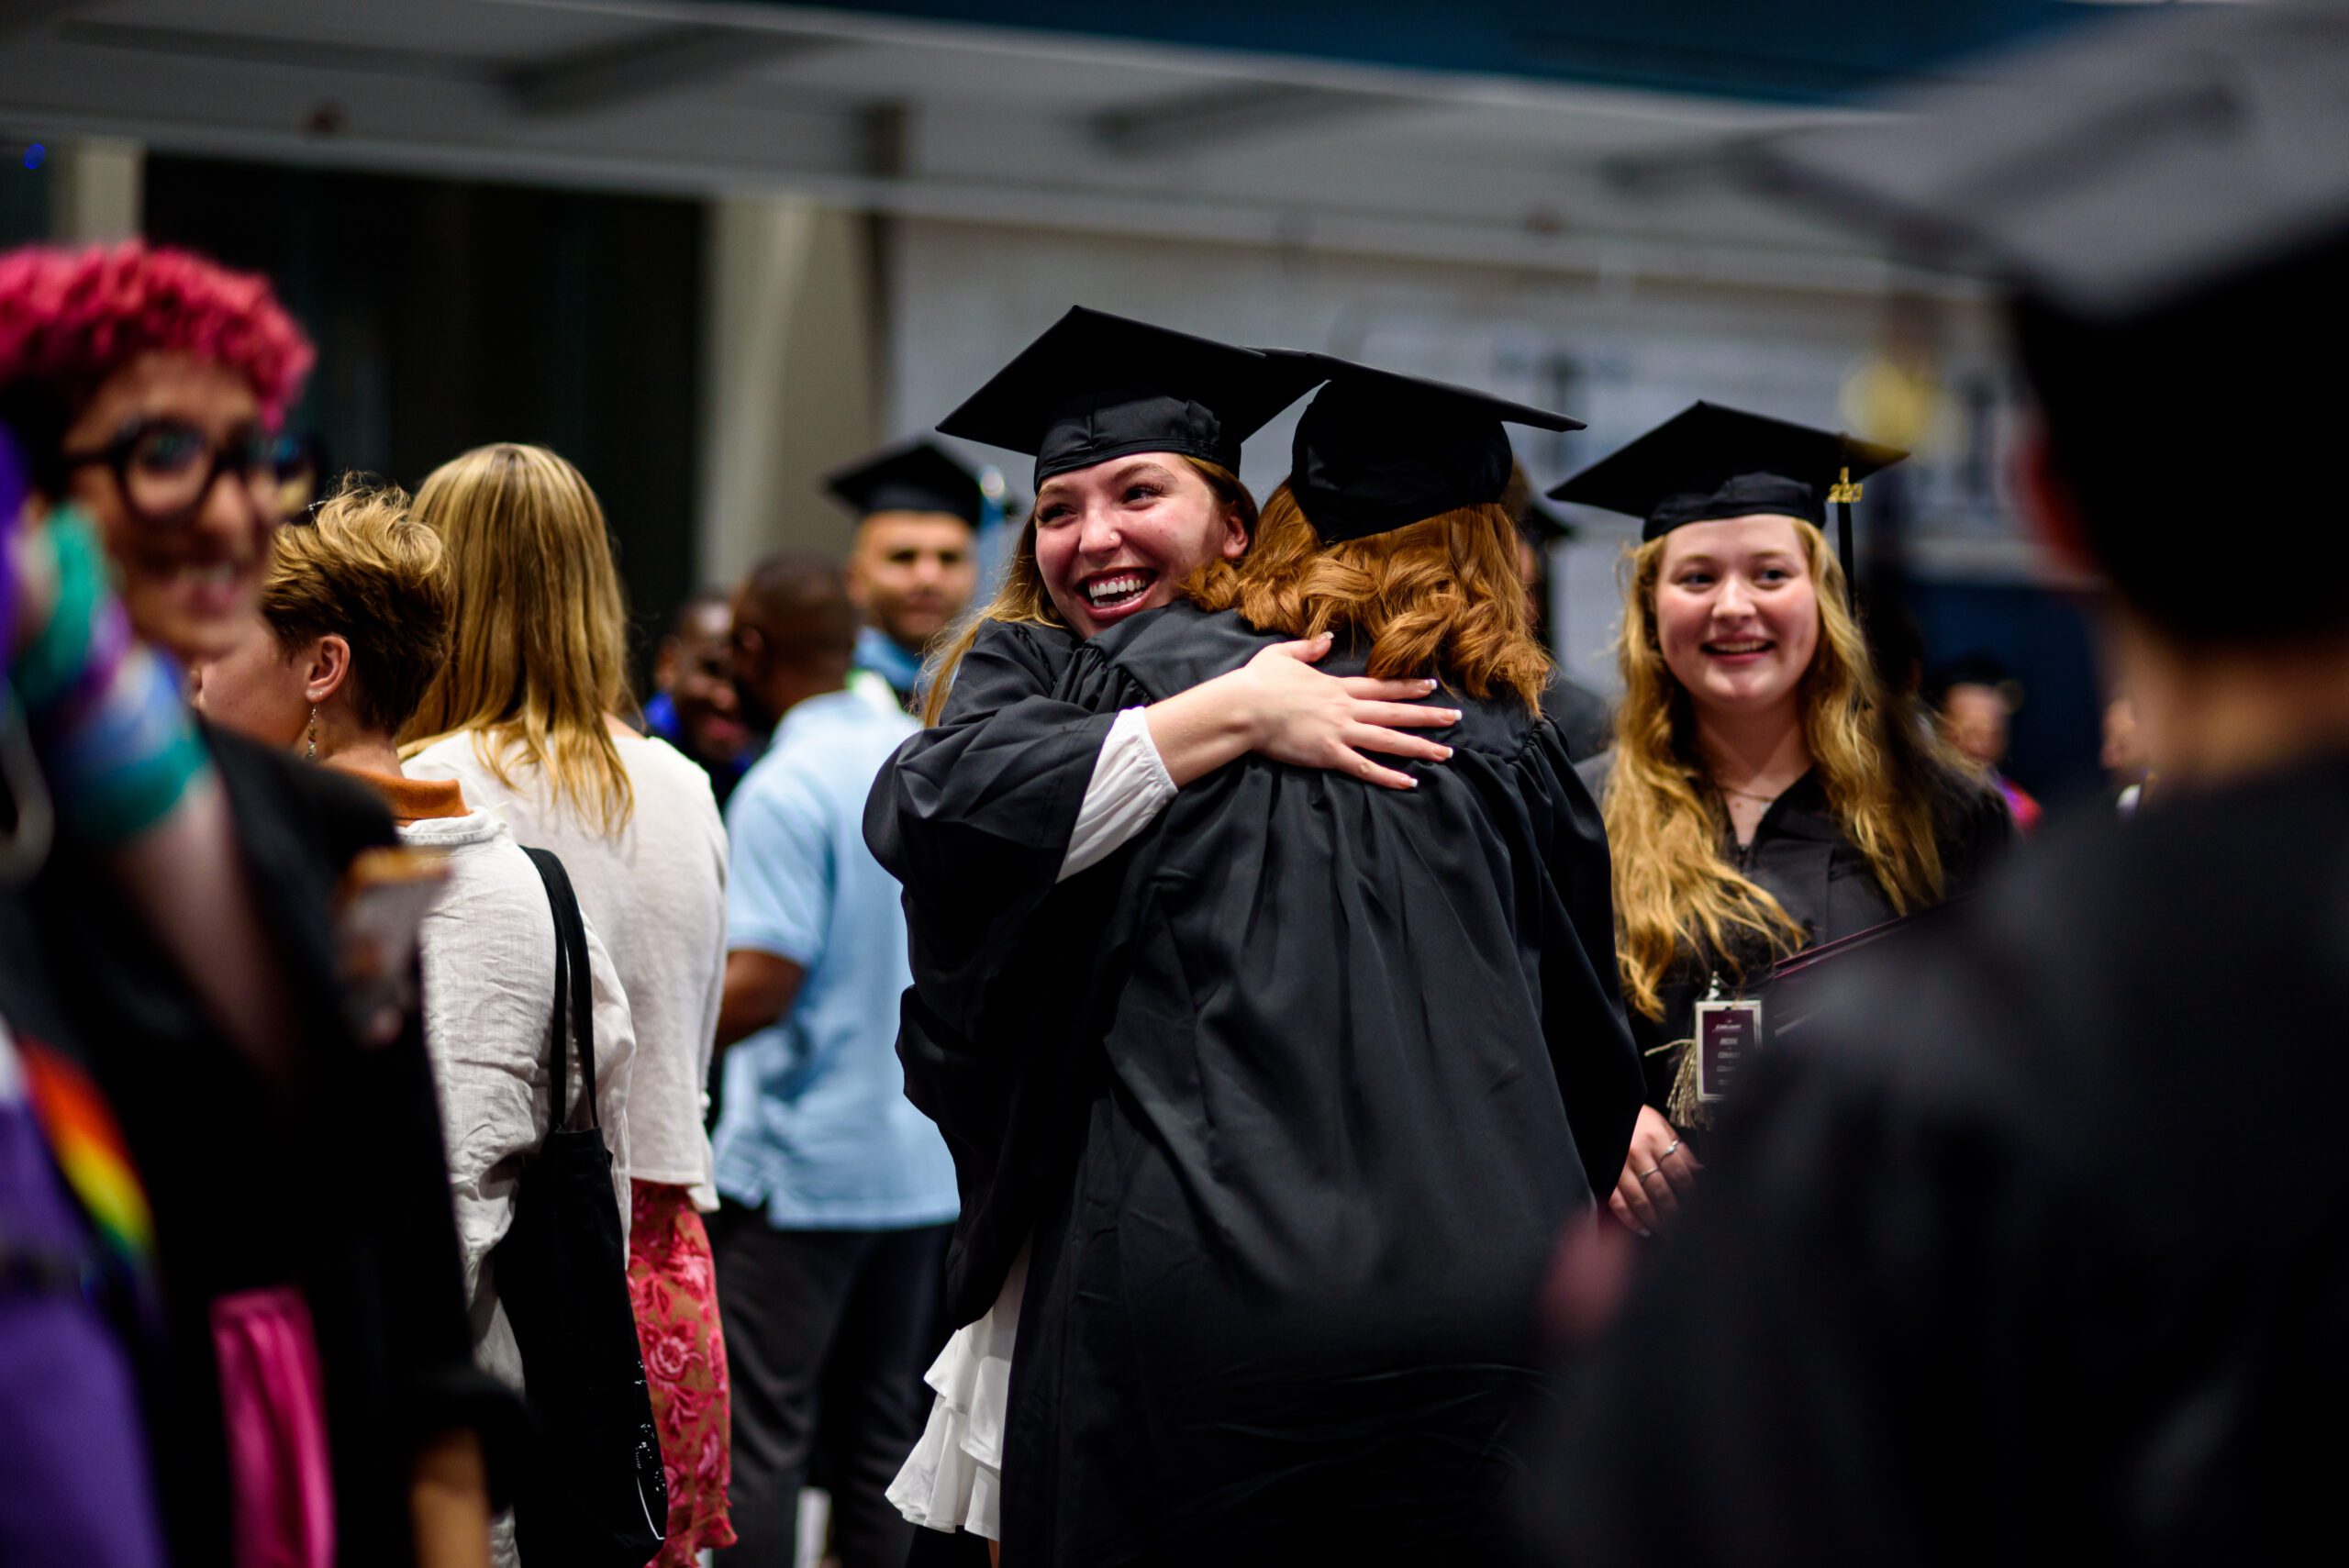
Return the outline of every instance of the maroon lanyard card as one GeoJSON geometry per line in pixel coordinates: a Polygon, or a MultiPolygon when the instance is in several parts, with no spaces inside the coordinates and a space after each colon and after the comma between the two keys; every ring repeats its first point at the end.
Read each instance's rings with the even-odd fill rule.
{"type": "Polygon", "coordinates": [[[1762,1005],[1756,997],[1697,1003],[1695,1016],[1698,1055],[1698,1090],[1700,1102],[1712,1103],[1725,1099],[1743,1061],[1761,1046],[1762,1005]]]}

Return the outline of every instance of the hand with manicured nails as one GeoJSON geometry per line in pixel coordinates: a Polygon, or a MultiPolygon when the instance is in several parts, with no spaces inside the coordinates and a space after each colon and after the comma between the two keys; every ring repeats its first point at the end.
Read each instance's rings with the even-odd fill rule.
{"type": "Polygon", "coordinates": [[[1453,749],[1407,730],[1446,728],[1460,721],[1459,711],[1413,703],[1436,689],[1432,679],[1397,680],[1331,676],[1311,667],[1331,649],[1332,638],[1326,632],[1318,638],[1265,647],[1243,666],[1149,706],[1150,735],[1173,782],[1180,787],[1251,751],[1282,762],[1344,773],[1389,788],[1410,789],[1418,783],[1409,774],[1380,765],[1361,753],[1366,751],[1431,762],[1447,761],[1453,749]]]}

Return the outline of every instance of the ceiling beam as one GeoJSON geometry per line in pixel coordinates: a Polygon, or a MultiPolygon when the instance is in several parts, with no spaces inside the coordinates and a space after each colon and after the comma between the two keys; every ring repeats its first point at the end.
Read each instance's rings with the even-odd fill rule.
{"type": "Polygon", "coordinates": [[[46,31],[85,4],[87,0],[0,0],[0,43],[6,43],[46,31]]]}
{"type": "Polygon", "coordinates": [[[1323,127],[1337,122],[1394,112],[1419,102],[1400,95],[1293,83],[1248,83],[1100,112],[1087,122],[1093,139],[1107,151],[1127,158],[1170,157],[1323,127]]]}
{"type": "Polygon", "coordinates": [[[506,81],[510,101],[525,114],[550,117],[591,114],[708,84],[776,61],[835,47],[839,39],[812,34],[696,25],[663,28],[517,70],[506,81]]]}

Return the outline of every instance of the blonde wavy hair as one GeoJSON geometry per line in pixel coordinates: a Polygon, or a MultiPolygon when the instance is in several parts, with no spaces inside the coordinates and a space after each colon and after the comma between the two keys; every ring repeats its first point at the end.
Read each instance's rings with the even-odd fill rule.
{"type": "MultiPolygon", "coordinates": [[[[1692,700],[1664,662],[1656,623],[1656,589],[1668,535],[1633,551],[1617,658],[1626,692],[1616,718],[1614,760],[1601,805],[1612,861],[1620,965],[1626,1001],[1653,1020],[1663,1014],[1662,984],[1676,960],[1692,951],[1738,970],[1740,947],[1757,943],[1776,957],[1795,951],[1805,932],[1773,895],[1734,867],[1721,851],[1729,822],[1725,804],[1697,746],[1692,700]]],[[[1896,912],[1905,914],[1939,899],[1945,878],[1936,829],[1945,780],[1960,772],[1909,716],[1909,703],[1887,693],[1874,667],[1862,629],[1846,606],[1845,578],[1820,528],[1791,518],[1816,589],[1820,628],[1816,651],[1798,689],[1804,737],[1829,806],[1847,840],[1858,850],[1896,912]]]]}
{"type": "Polygon", "coordinates": [[[1298,638],[1348,632],[1369,642],[1368,673],[1380,678],[1405,678],[1432,670],[1480,700],[1508,690],[1537,712],[1551,662],[1531,631],[1515,552],[1516,530],[1508,512],[1497,503],[1465,506],[1364,539],[1324,545],[1286,483],[1264,504],[1252,549],[1238,562],[1210,561],[1186,585],[1186,595],[1208,611],[1235,610],[1254,628],[1298,638]]]}
{"type": "Polygon", "coordinates": [[[450,593],[443,545],[436,534],[411,517],[407,495],[395,487],[347,481],[343,488],[319,505],[311,522],[281,528],[274,537],[260,597],[260,610],[280,648],[290,651],[328,635],[343,637],[351,651],[350,695],[353,712],[371,730],[395,736],[412,713],[446,655],[450,593]]]}
{"type": "Polygon", "coordinates": [[[404,757],[449,734],[472,732],[476,756],[509,789],[518,768],[542,772],[557,801],[609,835],[625,827],[633,811],[633,789],[606,720],[626,701],[626,608],[603,512],[589,484],[571,463],[542,447],[499,442],[469,451],[434,470],[415,496],[414,515],[439,533],[448,554],[453,594],[450,652],[402,735],[404,757]]]}
{"type": "MultiPolygon", "coordinates": [[[[1037,562],[1035,548],[1036,523],[1031,512],[1003,569],[1001,580],[991,601],[971,615],[930,661],[924,673],[926,691],[921,719],[926,726],[939,723],[957,670],[988,621],[1046,626],[1068,630],[1065,621],[1052,604],[1037,562]]],[[[1186,455],[1181,459],[1206,482],[1214,499],[1228,517],[1238,521],[1252,546],[1259,521],[1258,505],[1233,472],[1212,462],[1186,455]]]]}

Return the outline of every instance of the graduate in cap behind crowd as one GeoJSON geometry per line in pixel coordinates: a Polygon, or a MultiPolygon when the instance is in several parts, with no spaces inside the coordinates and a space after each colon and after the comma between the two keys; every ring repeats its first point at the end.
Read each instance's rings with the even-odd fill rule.
{"type": "Polygon", "coordinates": [[[1509,466],[1503,420],[1572,428],[1557,416],[1322,357],[1274,355],[1331,380],[1299,421],[1291,479],[1264,509],[1252,550],[1208,564],[1184,602],[1119,621],[1078,648],[1060,695],[1104,714],[1158,702],[1256,660],[1286,639],[1332,637],[1331,669],[1388,679],[1432,669],[1442,683],[1450,760],[1414,769],[1399,792],[1252,754],[1184,789],[1150,833],[1102,869],[1118,883],[1108,926],[1083,948],[1049,955],[1087,1005],[1081,1050],[1044,1067],[1089,1084],[1074,1165],[1037,1227],[1013,1376],[1003,1469],[1006,1558],[1033,1563],[1491,1561],[1509,1535],[1497,1497],[1520,1464],[1514,1431],[1547,1390],[1530,1334],[1533,1300],[1556,1233],[1619,1169],[1640,1085],[1614,979],[1604,843],[1595,809],[1538,704],[1549,664],[1525,621],[1511,520],[1498,505],[1509,466]]]}
{"type": "Polygon", "coordinates": [[[919,442],[871,456],[826,481],[829,491],[860,518],[847,569],[848,590],[865,623],[859,633],[853,684],[876,698],[885,686],[896,706],[916,712],[923,660],[965,609],[977,587],[976,534],[985,516],[985,500],[978,477],[932,443],[919,442]]]}
{"type": "Polygon", "coordinates": [[[1699,1001],[1738,996],[1773,960],[1912,914],[1965,887],[2011,832],[1998,797],[1915,730],[1901,699],[1885,690],[1848,603],[1847,580],[1822,531],[1831,494],[1905,455],[1775,419],[1700,402],[1551,492],[1553,495],[1643,518],[1617,648],[1624,686],[1614,750],[1582,769],[1602,803],[1612,853],[1622,983],[1645,1063],[1649,1103],[1609,1202],[1619,1218],[1646,1235],[1667,1227],[1700,1169],[1696,1148],[1732,1065],[1699,1047],[1699,1001]]]}
{"type": "Polygon", "coordinates": [[[2111,585],[2115,651],[2163,775],[2164,791],[2126,825],[2099,817],[2057,824],[1985,895],[1912,944],[1886,944],[1802,1051],[1763,1062],[1718,1140],[1709,1185],[1601,1348],[1570,1448],[1542,1485],[1553,1560],[1581,1564],[2281,1562],[2333,1529],[2349,1314],[2349,1200],[2338,1148],[2289,1113],[2332,1103],[2343,1072],[2336,1000],[2349,984],[2349,597],[2295,577],[2339,552],[2338,526],[2321,503],[2293,495],[2259,508],[2255,546],[2210,524],[2240,513],[2265,455],[2330,450],[2338,414],[2292,373],[2349,348],[2338,283],[2349,260],[2349,16],[2335,6],[2200,7],[2098,28],[1917,116],[1791,145],[1792,172],[1906,233],[1957,241],[1999,266],[2041,425],[2020,459],[2021,488],[2043,539],[2111,585]],[[2178,389],[2225,389],[2181,417],[2178,389]],[[2148,442],[2184,419],[2190,440],[2148,442]]]}

